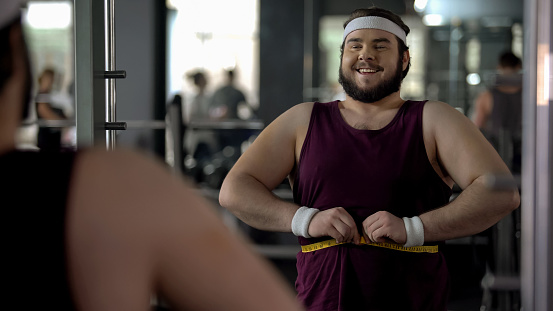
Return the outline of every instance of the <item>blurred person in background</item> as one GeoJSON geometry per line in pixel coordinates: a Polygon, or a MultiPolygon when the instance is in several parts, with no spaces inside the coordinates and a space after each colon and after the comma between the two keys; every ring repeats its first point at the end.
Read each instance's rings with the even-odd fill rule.
{"type": "Polygon", "coordinates": [[[203,70],[198,70],[188,74],[187,77],[192,83],[194,87],[194,91],[190,93],[185,95],[186,106],[184,120],[188,122],[192,120],[203,120],[209,118],[209,100],[210,96],[207,92],[208,80],[206,74],[203,70]]]}
{"type": "MultiPolygon", "coordinates": [[[[488,89],[480,94],[475,101],[474,113],[471,119],[497,151],[503,160],[515,175],[521,175],[522,145],[522,60],[509,50],[500,54],[498,58],[497,70],[488,89]]],[[[499,276],[520,274],[520,235],[521,213],[520,209],[514,212],[507,218],[502,219],[500,226],[494,226],[481,233],[488,237],[490,245],[487,249],[487,272],[499,276]]],[[[489,299],[490,308],[498,308],[500,301],[499,295],[506,295],[504,293],[489,295],[490,290],[486,288],[484,298],[489,299]]]]}
{"type": "Polygon", "coordinates": [[[475,102],[475,111],[472,118],[475,125],[481,129],[483,133],[493,145],[514,174],[521,174],[522,120],[522,76],[520,72],[522,68],[522,61],[516,55],[509,51],[501,54],[498,59],[497,72],[492,86],[478,96],[475,102]]]}
{"type": "MultiPolygon", "coordinates": [[[[206,72],[202,70],[196,70],[186,75],[188,79],[192,82],[194,89],[191,93],[185,94],[184,99],[184,122],[188,125],[194,122],[203,122],[210,120],[210,102],[211,94],[207,91],[209,82],[206,72]]],[[[185,135],[185,141],[184,145],[188,153],[199,162],[205,161],[206,159],[210,158],[212,154],[219,150],[219,147],[216,136],[212,131],[200,129],[195,129],[188,126],[185,135]]]]}
{"type": "MultiPolygon", "coordinates": [[[[38,93],[35,99],[37,120],[68,120],[63,110],[54,104],[53,88],[56,75],[56,72],[51,68],[46,68],[41,73],[38,79],[38,93]]],[[[54,151],[62,149],[62,127],[54,127],[40,126],[40,123],[37,138],[37,146],[43,151],[54,151]]]]}
{"type": "MultiPolygon", "coordinates": [[[[212,119],[226,121],[241,121],[244,116],[238,112],[247,110],[251,118],[251,108],[248,104],[245,96],[243,92],[235,86],[236,70],[225,70],[225,81],[223,85],[216,90],[213,94],[210,101],[210,115],[212,119]]],[[[243,141],[247,140],[252,134],[252,132],[238,127],[231,131],[217,131],[218,144],[221,149],[229,146],[235,149],[239,149],[243,141]]]]}
{"type": "Polygon", "coordinates": [[[210,115],[216,119],[239,119],[238,114],[239,106],[247,103],[244,93],[235,86],[235,70],[227,70],[225,73],[225,81],[224,85],[217,89],[213,94],[210,101],[210,115]]]}

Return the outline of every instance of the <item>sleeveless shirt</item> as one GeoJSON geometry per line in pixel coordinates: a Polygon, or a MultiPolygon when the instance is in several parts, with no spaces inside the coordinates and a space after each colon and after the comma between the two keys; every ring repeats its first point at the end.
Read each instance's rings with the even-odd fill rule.
{"type": "Polygon", "coordinates": [[[7,285],[3,291],[4,298],[2,303],[6,310],[39,310],[44,309],[67,310],[75,310],[67,277],[65,243],[65,220],[68,190],[75,154],[68,152],[60,153],[11,151],[0,156],[0,167],[1,177],[0,186],[3,196],[2,210],[3,214],[2,236],[4,249],[3,282],[7,285]]]}
{"type": "Polygon", "coordinates": [[[483,132],[486,137],[498,152],[513,173],[520,174],[521,170],[522,126],[522,90],[514,93],[506,93],[501,91],[496,88],[490,88],[493,100],[493,107],[490,115],[483,132]]]}
{"type": "Polygon", "coordinates": [[[495,133],[497,131],[501,128],[509,129],[516,133],[520,134],[522,130],[522,90],[514,93],[507,93],[499,91],[496,87],[490,90],[493,100],[493,108],[488,122],[489,130],[495,133]]]}
{"type": "MultiPolygon", "coordinates": [[[[447,204],[451,195],[451,190],[436,173],[428,158],[423,140],[422,113],[425,102],[407,101],[399,109],[392,121],[380,130],[359,130],[348,125],[342,117],[337,101],[314,104],[306,137],[301,152],[293,189],[295,202],[300,205],[324,210],[342,206],[354,218],[358,229],[362,231],[362,222],[370,215],[378,211],[387,211],[398,217],[411,217],[447,204]]],[[[364,245],[344,244],[307,253],[298,253],[296,289],[299,298],[309,310],[432,310],[447,310],[450,283],[445,259],[443,253],[412,253],[364,245]]],[[[307,239],[299,236],[300,245],[305,245],[330,239],[326,237],[307,239]]],[[[443,244],[434,242],[429,245],[443,244]]]]}

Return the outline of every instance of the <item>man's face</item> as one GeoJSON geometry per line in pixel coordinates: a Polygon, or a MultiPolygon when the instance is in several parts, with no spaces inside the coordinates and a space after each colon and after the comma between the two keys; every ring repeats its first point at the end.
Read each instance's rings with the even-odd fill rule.
{"type": "Polygon", "coordinates": [[[376,29],[359,29],[349,34],[345,40],[343,56],[341,60],[339,75],[339,81],[348,96],[361,102],[370,103],[378,101],[399,90],[402,79],[402,72],[407,66],[409,60],[407,53],[400,56],[398,52],[398,43],[395,35],[385,31],[376,29]]]}

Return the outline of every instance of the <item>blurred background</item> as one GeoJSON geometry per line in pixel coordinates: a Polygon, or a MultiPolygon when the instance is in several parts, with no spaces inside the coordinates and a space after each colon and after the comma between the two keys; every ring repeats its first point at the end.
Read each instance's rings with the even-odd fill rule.
{"type": "MultiPolygon", "coordinates": [[[[225,70],[235,70],[235,84],[245,95],[247,107],[243,109],[242,119],[258,119],[267,124],[290,107],[303,101],[330,100],[342,96],[337,76],[343,22],[352,9],[374,5],[388,9],[401,16],[411,29],[408,39],[412,60],[412,67],[402,86],[402,98],[407,99],[428,99],[445,101],[470,117],[476,96],[490,84],[496,72],[497,60],[502,52],[510,50],[523,59],[523,0],[417,0],[355,1],[321,0],[317,1],[211,0],[200,1],[186,0],[151,1],[145,0],[115,0],[115,20],[114,31],[116,68],[126,70],[127,77],[117,81],[117,117],[122,120],[162,120],[167,103],[177,94],[188,97],[196,92],[194,83],[188,76],[198,71],[204,72],[207,80],[206,93],[210,94],[225,83],[225,70]]],[[[73,1],[29,1],[25,23],[36,80],[44,68],[51,67],[57,70],[53,90],[64,98],[58,101],[68,115],[74,115],[75,42],[73,1]]],[[[160,143],[151,131],[118,131],[118,144],[136,146],[161,153],[160,143]]]]}

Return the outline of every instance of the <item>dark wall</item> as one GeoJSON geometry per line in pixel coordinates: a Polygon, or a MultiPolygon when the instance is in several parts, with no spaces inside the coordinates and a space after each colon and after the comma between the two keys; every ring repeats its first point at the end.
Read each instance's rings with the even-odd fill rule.
{"type": "Polygon", "coordinates": [[[291,0],[282,0],[278,1],[268,0],[260,0],[260,72],[259,76],[260,104],[258,116],[268,124],[284,111],[302,101],[303,80],[304,34],[304,17],[303,1],[291,0]]]}
{"type": "MultiPolygon", "coordinates": [[[[136,120],[163,120],[165,113],[165,23],[165,2],[154,0],[120,0],[115,2],[115,8],[116,70],[126,70],[126,79],[116,80],[117,112],[117,121],[136,120]]],[[[117,146],[130,146],[153,151],[159,154],[163,153],[164,132],[160,130],[130,128],[125,131],[120,131],[117,137],[117,146]]]]}
{"type": "Polygon", "coordinates": [[[392,11],[396,14],[401,15],[405,14],[407,8],[406,5],[406,1],[402,0],[374,0],[370,1],[362,0],[350,0],[346,1],[340,0],[322,0],[322,5],[323,13],[326,15],[348,15],[354,10],[358,8],[367,8],[373,6],[375,6],[392,11]]]}

